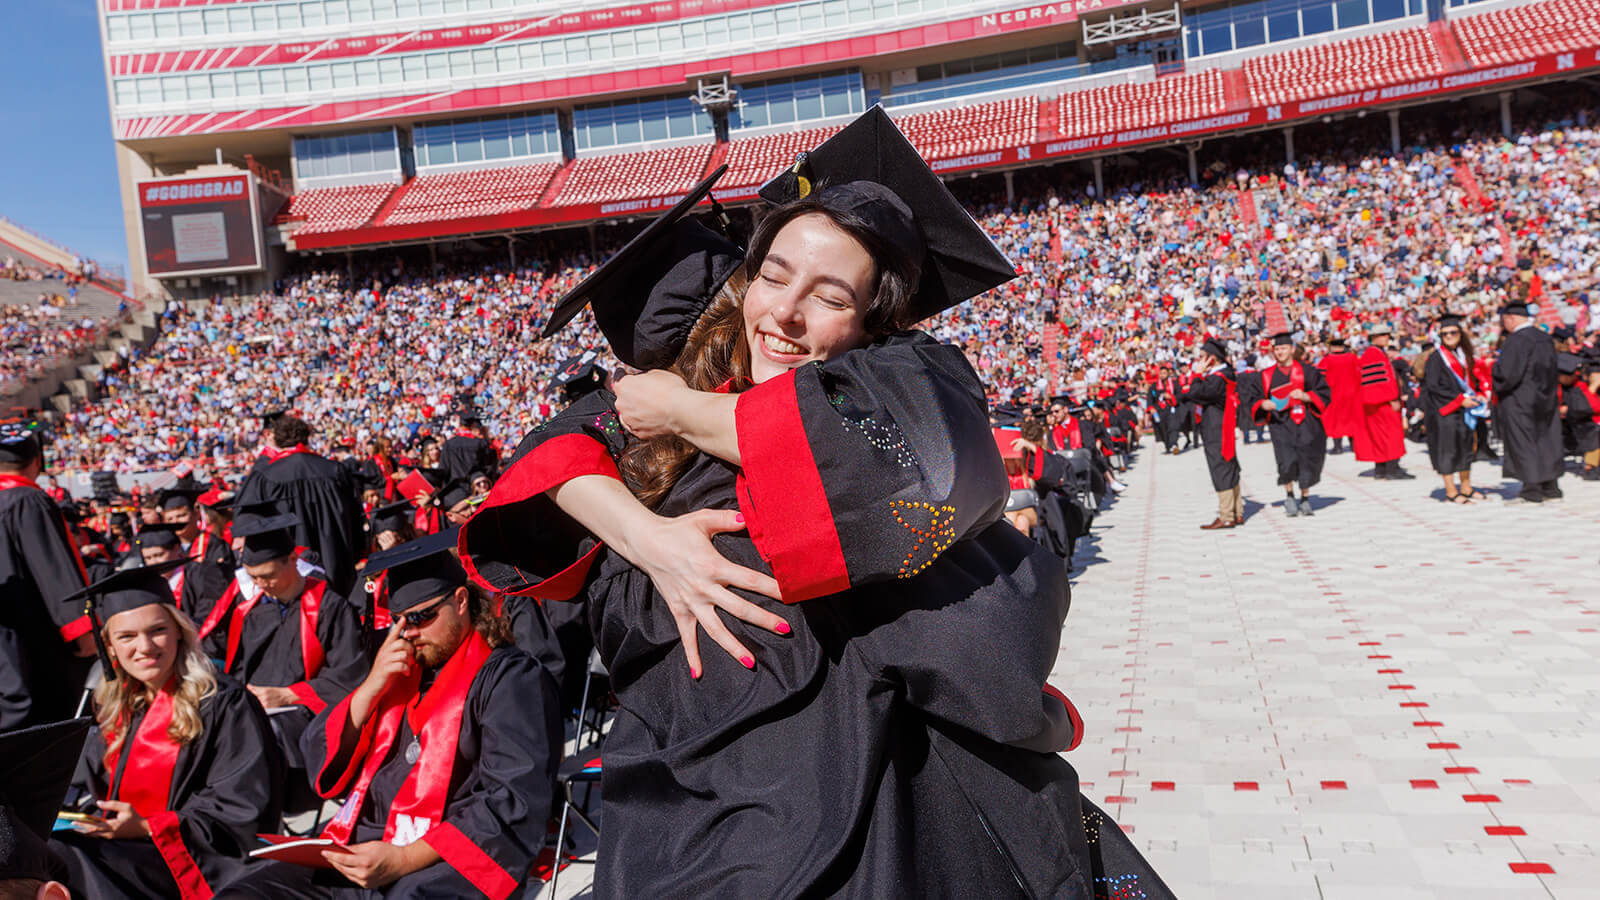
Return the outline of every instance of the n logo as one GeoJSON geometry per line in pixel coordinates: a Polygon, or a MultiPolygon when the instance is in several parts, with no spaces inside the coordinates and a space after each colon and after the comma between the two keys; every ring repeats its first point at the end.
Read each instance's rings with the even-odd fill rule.
{"type": "Polygon", "coordinates": [[[1018,160],[1027,160],[1031,159],[1031,147],[1019,147],[1017,150],[1017,156],[1018,160]]]}
{"type": "Polygon", "coordinates": [[[1278,105],[1271,105],[1266,107],[1266,118],[1270,121],[1276,121],[1283,117],[1282,107],[1278,105]]]}
{"type": "Polygon", "coordinates": [[[1575,54],[1571,53],[1563,53],[1556,56],[1556,69],[1561,70],[1574,68],[1576,64],[1575,59],[1575,54]]]}
{"type": "Polygon", "coordinates": [[[404,847],[423,837],[431,827],[431,821],[426,818],[413,816],[406,814],[397,814],[395,832],[391,842],[395,846],[404,847]]]}

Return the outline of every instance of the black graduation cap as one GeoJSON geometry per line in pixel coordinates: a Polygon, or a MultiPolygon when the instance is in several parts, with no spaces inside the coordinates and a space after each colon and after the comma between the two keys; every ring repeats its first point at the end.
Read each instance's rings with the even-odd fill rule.
{"type": "Polygon", "coordinates": [[[408,500],[403,500],[398,502],[375,508],[371,514],[372,532],[376,534],[386,531],[400,531],[410,522],[414,521],[415,506],[408,500]]]}
{"type": "Polygon", "coordinates": [[[603,386],[609,372],[595,362],[597,354],[590,352],[579,357],[575,357],[564,361],[551,381],[551,388],[560,388],[572,399],[603,386]]]}
{"type": "Polygon", "coordinates": [[[296,548],[294,527],[300,524],[300,518],[292,513],[280,514],[275,503],[258,503],[240,507],[232,528],[232,536],[244,538],[244,546],[239,559],[245,565],[255,565],[289,555],[296,548]]]}
{"type": "Polygon", "coordinates": [[[615,355],[627,365],[644,369],[659,368],[672,364],[683,347],[687,334],[713,297],[743,261],[744,250],[729,239],[687,217],[728,169],[721,165],[563,298],[543,330],[544,338],[555,334],[587,305],[592,305],[598,327],[606,336],[615,355]]]}
{"type": "Polygon", "coordinates": [[[1024,411],[1018,406],[995,406],[991,412],[992,424],[996,427],[1004,427],[1018,424],[1026,417],[1024,411]]]}
{"type": "Polygon", "coordinates": [[[263,408],[259,415],[263,428],[270,428],[276,420],[286,415],[289,411],[287,408],[279,407],[263,408]]]}
{"type": "Polygon", "coordinates": [[[148,547],[155,548],[167,548],[181,545],[182,541],[177,532],[186,526],[163,522],[143,525],[134,539],[135,546],[141,550],[148,547]]]}
{"type": "Polygon", "coordinates": [[[777,205],[812,196],[826,207],[852,211],[868,221],[879,234],[904,254],[923,260],[922,275],[910,307],[914,321],[924,319],[1015,278],[1015,268],[931,169],[881,106],[874,106],[760,189],[760,197],[777,205]]]}
{"type": "Polygon", "coordinates": [[[453,478],[440,488],[438,494],[440,508],[447,511],[472,496],[472,489],[470,480],[466,478],[453,478]]]}
{"type": "Polygon", "coordinates": [[[388,570],[389,611],[397,617],[408,609],[437,598],[467,584],[466,572],[452,551],[456,548],[459,527],[452,528],[375,553],[368,560],[362,574],[370,580],[388,570]]]}
{"type": "Polygon", "coordinates": [[[1463,316],[1453,313],[1445,313],[1440,315],[1437,321],[1437,325],[1441,328],[1452,327],[1460,328],[1464,320],[1463,316]]]}
{"type": "Polygon", "coordinates": [[[158,503],[162,509],[174,509],[192,507],[198,497],[207,492],[206,488],[188,487],[171,487],[160,490],[158,494],[158,503]]]}
{"type": "Polygon", "coordinates": [[[0,462],[16,464],[26,464],[42,454],[42,445],[33,423],[19,419],[0,422],[0,462]]]}
{"type": "Polygon", "coordinates": [[[1275,334],[1271,336],[1271,341],[1273,346],[1293,346],[1295,342],[1292,332],[1284,331],[1275,334]]]}
{"type": "Polygon", "coordinates": [[[120,570],[68,596],[64,601],[69,607],[79,601],[86,601],[85,610],[90,619],[91,627],[106,679],[115,678],[115,671],[100,631],[104,623],[117,614],[152,604],[174,604],[174,598],[171,587],[166,578],[167,573],[190,562],[192,558],[185,558],[152,565],[120,570]]]}
{"type": "Polygon", "coordinates": [[[63,518],[70,523],[75,523],[81,521],[83,514],[76,500],[69,496],[58,501],[57,505],[63,518]]]}
{"type": "Polygon", "coordinates": [[[1582,363],[1580,357],[1576,354],[1565,352],[1557,352],[1556,357],[1556,366],[1558,374],[1565,375],[1577,373],[1582,363]]]}
{"type": "Polygon", "coordinates": [[[1208,337],[1201,346],[1201,351],[1211,356],[1220,362],[1227,362],[1229,359],[1229,354],[1225,345],[1218,339],[1214,337],[1208,337]]]}
{"type": "Polygon", "coordinates": [[[0,885],[15,879],[58,880],[63,877],[61,864],[50,852],[46,845],[81,754],[92,719],[86,717],[31,727],[0,734],[0,885]]]}
{"type": "Polygon", "coordinates": [[[1530,315],[1528,302],[1524,299],[1512,299],[1501,307],[1499,311],[1500,315],[1511,315],[1528,316],[1530,315]]]}
{"type": "Polygon", "coordinates": [[[1558,340],[1570,340],[1577,336],[1577,332],[1574,326],[1563,324],[1552,329],[1551,333],[1552,337],[1558,340]]]}

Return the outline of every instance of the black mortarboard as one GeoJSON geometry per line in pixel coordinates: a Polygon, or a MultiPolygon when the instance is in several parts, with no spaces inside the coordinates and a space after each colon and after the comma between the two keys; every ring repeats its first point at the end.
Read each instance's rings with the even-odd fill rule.
{"type": "Polygon", "coordinates": [[[579,357],[575,357],[564,361],[551,381],[551,387],[561,389],[572,399],[603,386],[608,373],[604,368],[596,364],[597,354],[590,352],[579,357]]]}
{"type": "Polygon", "coordinates": [[[1529,316],[1529,305],[1525,299],[1513,299],[1502,306],[1498,312],[1502,315],[1510,315],[1529,316]]]}
{"type": "Polygon", "coordinates": [[[232,536],[244,538],[244,546],[239,558],[243,565],[255,565],[287,556],[295,549],[295,528],[301,521],[295,514],[279,514],[274,503],[259,503],[240,507],[232,528],[232,536]]]}
{"type": "Polygon", "coordinates": [[[81,521],[82,517],[82,513],[76,501],[70,496],[63,498],[56,503],[63,518],[70,523],[75,523],[81,521]]]}
{"type": "Polygon", "coordinates": [[[1556,355],[1556,366],[1558,374],[1576,374],[1581,366],[1582,361],[1577,354],[1565,352],[1558,352],[1556,355]]]}
{"type": "Polygon", "coordinates": [[[1025,417],[1025,413],[1020,407],[1013,405],[1000,405],[992,408],[991,413],[991,419],[994,426],[998,427],[1014,425],[1022,421],[1025,417]]]}
{"type": "Polygon", "coordinates": [[[1558,340],[1570,340],[1578,335],[1574,326],[1563,324],[1552,329],[1551,333],[1552,337],[1558,340]]]}
{"type": "Polygon", "coordinates": [[[371,515],[372,529],[373,535],[386,531],[400,531],[409,523],[413,521],[415,508],[409,500],[404,500],[375,508],[371,515]]]}
{"type": "Polygon", "coordinates": [[[1208,337],[1201,346],[1201,351],[1211,356],[1220,362],[1227,362],[1229,359],[1229,354],[1225,345],[1218,339],[1214,337],[1208,337]]]}
{"type": "Polygon", "coordinates": [[[606,336],[615,355],[629,366],[646,369],[665,367],[675,361],[693,325],[743,259],[743,249],[729,239],[687,217],[727,169],[724,164],[697,185],[674,206],[657,218],[561,300],[543,331],[545,338],[554,334],[588,304],[592,306],[598,327],[606,336]]]}
{"type": "Polygon", "coordinates": [[[61,864],[49,851],[46,844],[81,755],[92,719],[86,717],[41,725],[0,734],[0,885],[16,879],[59,880],[64,876],[61,864]]]}
{"type": "Polygon", "coordinates": [[[1286,331],[1274,334],[1271,338],[1272,345],[1277,346],[1293,346],[1295,342],[1292,333],[1286,331]]]}
{"type": "Polygon", "coordinates": [[[180,546],[182,542],[177,532],[186,526],[178,524],[162,523],[152,523],[143,525],[134,539],[135,546],[141,550],[148,547],[155,548],[163,548],[180,546]]]}
{"type": "Polygon", "coordinates": [[[287,414],[290,411],[286,408],[273,407],[264,409],[258,414],[263,428],[268,428],[272,426],[276,420],[287,414]]]}
{"type": "Polygon", "coordinates": [[[85,610],[91,621],[91,632],[95,641],[106,678],[111,679],[116,676],[101,631],[104,623],[117,614],[152,604],[173,604],[175,600],[171,587],[166,578],[167,573],[193,560],[187,557],[153,565],[120,570],[68,596],[64,601],[70,609],[77,601],[86,601],[85,610]]]}
{"type": "Polygon", "coordinates": [[[42,445],[32,422],[20,420],[0,421],[0,462],[15,464],[26,464],[42,454],[42,445]]]}
{"type": "Polygon", "coordinates": [[[1461,327],[1464,317],[1458,314],[1450,313],[1445,313],[1440,315],[1437,321],[1438,326],[1442,328],[1447,327],[1461,327]]]}
{"type": "Polygon", "coordinates": [[[438,492],[440,509],[447,511],[472,496],[471,480],[464,478],[455,478],[446,483],[438,492]]]}
{"type": "Polygon", "coordinates": [[[206,488],[186,487],[172,487],[163,489],[158,493],[158,502],[162,509],[174,509],[188,507],[192,507],[198,497],[207,492],[206,488]]]}
{"type": "Polygon", "coordinates": [[[878,233],[901,252],[923,260],[921,279],[910,306],[912,320],[922,320],[1017,277],[1015,268],[932,170],[881,107],[874,106],[760,189],[761,197],[779,205],[811,196],[825,206],[854,212],[869,222],[878,233]]]}
{"type": "Polygon", "coordinates": [[[388,570],[389,611],[396,616],[417,605],[437,598],[467,584],[466,572],[452,552],[456,547],[459,527],[452,528],[375,553],[368,560],[362,574],[370,580],[388,570]]]}

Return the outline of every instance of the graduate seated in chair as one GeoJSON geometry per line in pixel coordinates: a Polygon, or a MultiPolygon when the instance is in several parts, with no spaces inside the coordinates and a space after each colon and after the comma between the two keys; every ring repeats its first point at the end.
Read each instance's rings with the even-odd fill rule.
{"type": "Polygon", "coordinates": [[[457,535],[454,529],[373,555],[364,572],[369,579],[387,571],[393,624],[361,686],[319,714],[300,742],[315,789],[323,798],[344,798],[341,810],[322,835],[340,845],[322,852],[331,869],[310,868],[282,860],[263,864],[217,892],[217,897],[244,898],[400,897],[508,897],[521,885],[544,843],[562,736],[555,682],[534,658],[508,644],[504,621],[490,614],[451,551],[457,535]]]}
{"type": "Polygon", "coordinates": [[[105,678],[95,691],[97,727],[88,734],[74,783],[91,817],[53,838],[50,844],[66,864],[75,897],[207,899],[213,887],[240,871],[258,833],[276,828],[283,777],[280,756],[262,708],[244,686],[219,673],[200,650],[194,624],[175,607],[167,576],[186,560],[118,572],[83,591],[92,601],[105,678]]]}

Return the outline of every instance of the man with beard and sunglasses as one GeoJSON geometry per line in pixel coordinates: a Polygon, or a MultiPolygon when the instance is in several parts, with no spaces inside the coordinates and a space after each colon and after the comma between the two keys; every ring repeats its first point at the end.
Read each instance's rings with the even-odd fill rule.
{"type": "Polygon", "coordinates": [[[322,852],[332,870],[310,868],[282,861],[262,865],[218,892],[217,897],[301,898],[393,896],[485,896],[501,900],[518,890],[544,842],[562,736],[555,682],[537,660],[510,644],[508,628],[467,582],[467,575],[453,554],[456,528],[373,554],[363,574],[369,579],[387,571],[393,623],[365,681],[344,699],[322,711],[302,736],[301,747],[315,791],[325,799],[344,798],[340,811],[321,835],[338,843],[322,852]]]}

